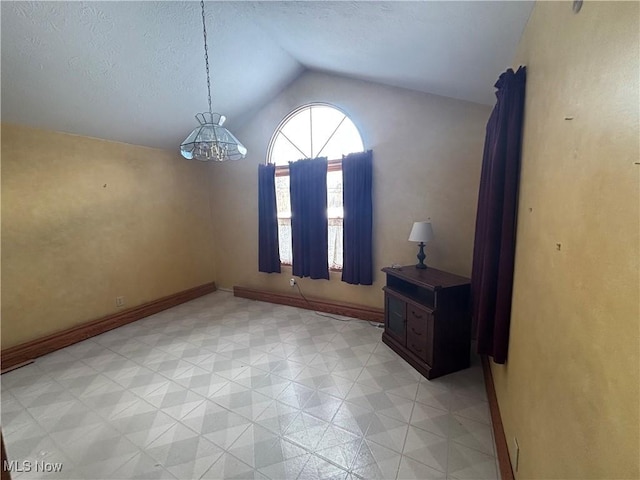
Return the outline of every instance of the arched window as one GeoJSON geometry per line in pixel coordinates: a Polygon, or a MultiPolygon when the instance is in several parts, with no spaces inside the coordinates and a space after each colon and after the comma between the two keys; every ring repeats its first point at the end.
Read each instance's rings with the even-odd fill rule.
{"type": "Polygon", "coordinates": [[[328,104],[312,103],[298,108],[285,117],[274,133],[268,149],[267,162],[276,164],[276,187],[279,235],[280,260],[284,264],[292,264],[291,223],[291,212],[289,190],[289,162],[318,157],[327,157],[329,161],[327,180],[327,192],[329,231],[329,249],[328,256],[330,269],[341,270],[343,261],[343,213],[342,180],[342,156],[351,153],[364,151],[364,145],[358,129],[347,115],[339,109],[328,104]]]}

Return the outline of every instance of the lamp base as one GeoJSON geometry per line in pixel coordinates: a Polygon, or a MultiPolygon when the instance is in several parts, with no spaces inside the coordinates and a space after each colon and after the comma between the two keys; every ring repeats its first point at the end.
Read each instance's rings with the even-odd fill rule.
{"type": "Polygon", "coordinates": [[[424,253],[424,249],[425,243],[420,241],[419,246],[419,251],[417,257],[419,261],[419,263],[414,266],[418,269],[425,269],[428,267],[424,264],[424,260],[426,257],[424,253]]]}

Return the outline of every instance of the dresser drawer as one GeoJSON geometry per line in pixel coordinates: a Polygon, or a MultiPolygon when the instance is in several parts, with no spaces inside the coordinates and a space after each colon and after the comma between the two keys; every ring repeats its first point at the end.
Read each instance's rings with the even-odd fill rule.
{"type": "Polygon", "coordinates": [[[434,317],[431,311],[418,308],[408,303],[407,308],[407,336],[406,340],[408,349],[417,356],[429,364],[433,363],[433,341],[434,317]]]}

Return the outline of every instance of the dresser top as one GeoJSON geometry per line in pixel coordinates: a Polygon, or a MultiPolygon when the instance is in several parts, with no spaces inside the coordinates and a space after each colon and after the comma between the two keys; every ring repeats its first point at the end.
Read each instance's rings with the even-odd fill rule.
{"type": "Polygon", "coordinates": [[[412,265],[395,268],[386,267],[381,270],[385,273],[415,284],[427,287],[431,289],[448,288],[470,284],[470,279],[433,268],[429,267],[425,269],[419,269],[412,265]]]}

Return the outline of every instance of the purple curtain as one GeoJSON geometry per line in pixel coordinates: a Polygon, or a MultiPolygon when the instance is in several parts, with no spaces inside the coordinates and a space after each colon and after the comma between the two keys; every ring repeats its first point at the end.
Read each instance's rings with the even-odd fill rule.
{"type": "Polygon", "coordinates": [[[526,78],[526,67],[520,67],[516,73],[511,68],[501,75],[495,85],[497,102],[487,124],[478,203],[472,273],[472,296],[474,321],[477,326],[477,353],[491,355],[496,363],[504,363],[507,359],[515,249],[517,205],[526,78]]]}
{"type": "Polygon", "coordinates": [[[290,179],[291,214],[292,240],[293,274],[300,277],[310,277],[314,279],[329,279],[328,260],[328,230],[327,207],[327,158],[318,158],[301,160],[289,163],[290,179]]]}
{"type": "Polygon", "coordinates": [[[261,164],[258,168],[258,196],[259,224],[259,271],[269,273],[281,273],[280,263],[276,198],[275,179],[275,164],[261,164]]]}
{"type": "Polygon", "coordinates": [[[373,281],[372,228],[373,217],[372,194],[372,151],[354,153],[344,157],[342,162],[343,180],[343,195],[344,217],[343,240],[343,266],[342,281],[351,284],[371,285],[373,281]]]}

